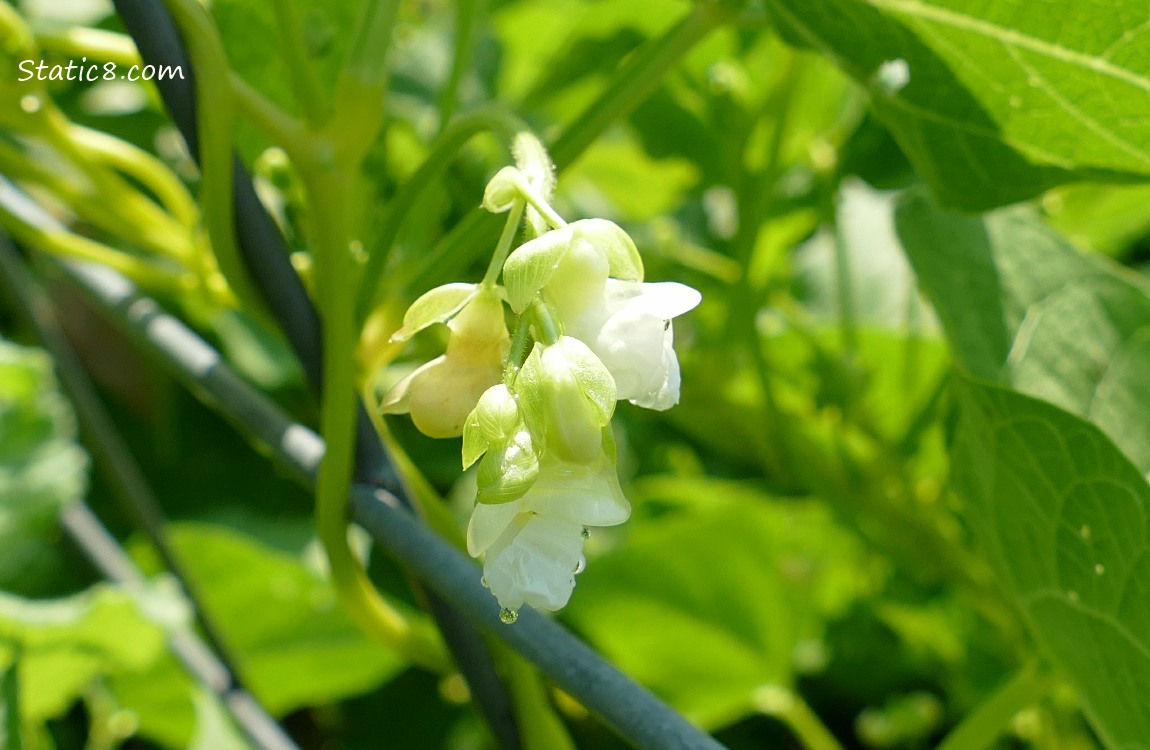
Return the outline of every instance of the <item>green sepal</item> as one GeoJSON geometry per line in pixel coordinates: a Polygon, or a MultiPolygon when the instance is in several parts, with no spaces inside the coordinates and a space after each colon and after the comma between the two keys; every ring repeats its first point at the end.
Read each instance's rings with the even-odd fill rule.
{"type": "Polygon", "coordinates": [[[539,291],[546,285],[553,275],[559,263],[570,247],[574,235],[569,227],[546,233],[522,245],[511,253],[504,266],[503,273],[508,303],[517,314],[522,313],[539,291]]]}
{"type": "Polygon", "coordinates": [[[617,389],[615,380],[601,360],[580,340],[567,336],[562,336],[557,343],[568,363],[573,376],[583,394],[596,409],[600,427],[608,424],[613,414],[617,401],[617,389]]]}
{"type": "Polygon", "coordinates": [[[391,336],[391,342],[406,341],[423,329],[434,324],[445,322],[458,313],[471,299],[476,293],[477,285],[465,283],[450,283],[430,290],[415,300],[405,313],[402,327],[391,336]]]}
{"type": "Polygon", "coordinates": [[[485,391],[464,424],[462,456],[464,470],[469,467],[494,445],[507,442],[520,428],[521,420],[514,398],[504,384],[498,384],[485,391]]]}
{"type": "Polygon", "coordinates": [[[644,270],[641,257],[632,239],[623,229],[613,222],[603,219],[585,219],[573,223],[568,226],[574,233],[575,239],[587,241],[603,253],[608,260],[609,274],[612,278],[628,281],[642,281],[644,277],[644,270]]]}
{"type": "Polygon", "coordinates": [[[519,499],[534,485],[539,473],[539,462],[530,433],[525,430],[518,433],[509,441],[497,449],[489,451],[479,465],[477,479],[477,502],[487,504],[501,504],[519,499]]]}

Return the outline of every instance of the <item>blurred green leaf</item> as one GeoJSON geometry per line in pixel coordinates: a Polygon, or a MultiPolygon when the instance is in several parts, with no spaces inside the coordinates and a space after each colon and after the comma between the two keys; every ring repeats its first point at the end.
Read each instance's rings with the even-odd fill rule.
{"type": "Polygon", "coordinates": [[[751,693],[764,684],[791,685],[803,646],[822,640],[825,621],[843,612],[851,602],[873,588],[878,572],[853,536],[835,524],[825,506],[810,502],[780,502],[739,484],[706,479],[669,478],[645,485],[644,494],[688,503],[691,510],[642,524],[627,543],[593,562],[581,577],[566,617],[616,664],[696,721],[711,728],[727,725],[752,712],[751,693]]]}
{"type": "Polygon", "coordinates": [[[46,556],[53,554],[56,520],[62,507],[83,497],[87,486],[87,456],[75,442],[75,424],[69,405],[57,390],[50,357],[40,351],[17,346],[0,339],[0,548],[5,552],[0,558],[0,587],[27,586],[46,556]]]}
{"type": "Polygon", "coordinates": [[[21,718],[22,714],[19,697],[19,677],[20,655],[17,651],[13,659],[0,675],[0,750],[22,750],[21,718]]]}
{"type": "Polygon", "coordinates": [[[1144,376],[1150,369],[1150,298],[1141,279],[1097,256],[1084,255],[1025,211],[1009,210],[978,218],[940,211],[921,195],[908,195],[898,209],[898,230],[925,291],[934,302],[959,364],[975,377],[999,382],[1087,418],[1099,426],[1142,471],[1150,470],[1150,424],[1145,407],[1150,401],[1150,384],[1144,376]]]}
{"type": "MultiPolygon", "coordinates": [[[[253,539],[222,527],[192,523],[178,523],[171,526],[170,539],[176,551],[186,563],[191,580],[203,594],[205,609],[222,630],[223,636],[235,651],[253,694],[273,713],[282,714],[303,706],[324,704],[371,689],[406,668],[399,656],[379,646],[357,630],[339,607],[329,583],[295,557],[274,550],[253,539]]],[[[145,700],[133,686],[120,682],[145,700]]]]}
{"type": "Polygon", "coordinates": [[[1134,32],[1145,16],[1139,0],[1118,0],[1102,5],[1086,0],[1064,0],[1054,9],[1040,3],[987,3],[977,0],[812,0],[798,4],[773,0],[767,4],[782,34],[794,43],[819,49],[872,91],[874,107],[916,167],[944,203],[969,209],[984,209],[1030,197],[1055,184],[1088,177],[1150,177],[1150,155],[1143,124],[1150,113],[1150,67],[1146,37],[1134,32]]]}
{"type": "Polygon", "coordinates": [[[1136,747],[1150,736],[1150,493],[1146,479],[1095,426],[1051,405],[993,385],[963,379],[958,389],[963,415],[955,447],[955,484],[971,504],[968,516],[1004,586],[1013,593],[1038,642],[1074,685],[1088,717],[1108,749],[1136,747]]]}
{"type": "Polygon", "coordinates": [[[1132,243],[1150,233],[1150,185],[1119,186],[1088,183],[1069,186],[1052,191],[1043,197],[1042,204],[1048,223],[1065,236],[1076,246],[1111,256],[1125,256],[1132,243]]]}
{"type": "Polygon", "coordinates": [[[10,644],[18,644],[22,718],[29,724],[63,714],[97,676],[110,674],[136,672],[146,669],[163,651],[165,640],[163,629],[142,613],[135,599],[124,591],[110,586],[97,586],[84,593],[67,598],[45,601],[33,601],[0,593],[0,661],[7,662],[16,651],[10,644]]]}

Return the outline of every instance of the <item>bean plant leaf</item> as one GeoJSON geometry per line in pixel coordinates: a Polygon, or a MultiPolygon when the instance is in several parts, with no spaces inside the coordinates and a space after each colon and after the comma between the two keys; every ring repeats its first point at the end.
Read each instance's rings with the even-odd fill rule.
{"type": "Polygon", "coordinates": [[[988,3],[981,0],[812,0],[800,3],[771,0],[767,4],[782,34],[791,42],[821,50],[873,92],[873,107],[944,204],[971,209],[984,209],[1018,201],[1059,183],[1088,177],[1122,179],[1150,177],[1150,147],[1144,134],[1150,112],[1150,37],[1140,32],[1145,22],[1145,6],[1137,0],[1116,0],[1102,4],[1080,0],[1066,0],[1053,6],[1041,3],[988,3]]]}
{"type": "Polygon", "coordinates": [[[1024,210],[1006,210],[980,219],[939,210],[920,194],[906,196],[896,213],[900,237],[924,289],[935,305],[959,365],[978,378],[996,381],[1055,404],[1098,425],[1142,471],[1150,471],[1150,386],[1143,374],[1150,369],[1150,297],[1142,280],[1104,259],[1082,254],[1024,210]]]}
{"type": "Polygon", "coordinates": [[[1127,747],[1150,732],[1150,603],[1144,583],[1148,540],[1146,471],[1150,468],[1150,387],[1143,380],[1150,366],[1150,299],[1142,281],[1102,259],[1081,254],[1026,212],[1012,209],[978,219],[941,211],[920,195],[910,195],[898,209],[898,230],[924,288],[935,303],[959,366],[982,380],[962,379],[958,391],[962,419],[952,458],[956,487],[970,503],[969,519],[1005,587],[1014,595],[1035,636],[1079,691],[1088,715],[1109,748],[1127,747]]]}
{"type": "Polygon", "coordinates": [[[1144,477],[1097,427],[1050,404],[992,385],[964,379],[958,389],[963,410],[954,456],[956,486],[971,504],[969,517],[1004,586],[1013,594],[1035,637],[1075,687],[1094,728],[1108,748],[1138,748],[1150,734],[1150,490],[1144,477]]]}
{"type": "MultiPolygon", "coordinates": [[[[395,675],[405,666],[397,655],[376,645],[354,627],[337,604],[330,584],[290,555],[273,550],[232,530],[203,524],[181,523],[171,525],[170,541],[187,565],[189,576],[202,592],[205,608],[233,647],[254,694],[273,713],[280,714],[302,706],[322,704],[364,691],[395,675]],[[252,608],[253,599],[262,602],[259,608],[252,608]]],[[[125,695],[146,703],[151,696],[125,679],[118,683],[125,695]]],[[[191,726],[191,698],[185,691],[177,697],[184,713],[183,726],[191,726]]],[[[141,676],[150,685],[154,677],[141,676]]]]}
{"type": "Polygon", "coordinates": [[[87,482],[87,457],[75,441],[75,423],[68,404],[56,389],[50,358],[42,352],[17,346],[0,339],[0,549],[4,550],[0,567],[0,586],[26,586],[46,556],[52,554],[49,538],[54,535],[56,519],[62,507],[83,497],[87,482]]]}
{"type": "Polygon", "coordinates": [[[867,590],[874,578],[856,539],[833,522],[827,509],[810,503],[780,503],[738,483],[677,478],[649,482],[635,498],[641,504],[645,495],[707,497],[708,508],[645,523],[626,546],[594,561],[581,577],[567,618],[613,661],[695,721],[712,728],[732,723],[751,711],[750,696],[762,685],[791,686],[796,672],[796,655],[821,643],[824,623],[867,590]]]}
{"type": "MultiPolygon", "coordinates": [[[[18,644],[20,659],[20,701],[23,721],[33,723],[63,714],[97,676],[141,671],[148,668],[163,652],[165,640],[162,628],[145,616],[132,596],[112,586],[99,586],[71,597],[44,601],[35,601],[0,593],[0,644],[18,644]]],[[[1,645],[0,663],[7,663],[18,650],[10,645],[1,645]]]]}

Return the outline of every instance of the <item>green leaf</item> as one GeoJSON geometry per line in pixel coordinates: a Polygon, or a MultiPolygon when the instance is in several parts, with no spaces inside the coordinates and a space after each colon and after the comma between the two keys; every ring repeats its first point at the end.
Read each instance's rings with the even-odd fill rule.
{"type": "Polygon", "coordinates": [[[1080,0],[1063,0],[1056,8],[1038,3],[988,3],[977,0],[810,0],[800,3],[771,0],[767,4],[781,32],[790,41],[822,51],[873,92],[873,107],[944,204],[980,210],[1030,197],[1053,185],[1082,178],[1121,179],[1150,177],[1150,155],[1145,124],[1150,113],[1150,65],[1146,37],[1138,32],[1146,17],[1140,0],[1117,0],[1103,4],[1080,0]]]}
{"type": "Polygon", "coordinates": [[[390,337],[393,342],[406,341],[423,329],[434,324],[445,322],[460,311],[476,293],[477,285],[464,283],[450,283],[430,290],[415,300],[405,313],[402,327],[390,337]]]}
{"type": "Polygon", "coordinates": [[[1150,487],[1143,476],[1094,425],[1046,403],[991,385],[963,379],[957,389],[963,412],[955,448],[955,484],[971,505],[968,516],[1003,585],[1013,594],[1039,644],[1074,686],[1093,726],[1108,749],[1136,747],[1150,736],[1150,515],[1150,487]]]}
{"type": "Polygon", "coordinates": [[[637,499],[683,497],[700,509],[637,524],[631,542],[592,562],[581,576],[566,617],[615,663],[695,721],[711,729],[730,724],[751,712],[751,697],[757,687],[768,684],[788,686],[793,683],[796,656],[805,644],[821,644],[827,618],[836,616],[872,585],[873,567],[867,564],[856,539],[833,523],[826,508],[817,504],[774,501],[745,485],[715,480],[668,477],[647,484],[637,499]]]}
{"type": "Polygon", "coordinates": [[[170,526],[171,544],[186,563],[190,579],[202,593],[207,613],[218,623],[225,639],[234,649],[254,695],[273,713],[282,714],[302,706],[323,704],[366,691],[398,673],[405,666],[397,655],[376,645],[353,626],[338,605],[329,583],[291,555],[281,553],[235,531],[205,524],[179,523],[170,526]]]}
{"type": "Polygon", "coordinates": [[[1080,253],[1026,212],[1011,209],[981,219],[940,211],[921,196],[909,196],[898,209],[898,230],[925,291],[935,304],[958,363],[975,377],[1007,384],[1020,391],[1048,401],[1096,423],[1142,471],[1150,471],[1150,384],[1143,375],[1150,370],[1150,298],[1141,280],[1104,259],[1080,253]]]}
{"type": "Polygon", "coordinates": [[[75,422],[68,403],[58,392],[50,358],[42,352],[17,346],[0,339],[0,548],[5,552],[0,558],[0,583],[8,587],[28,588],[29,580],[36,577],[45,557],[54,554],[56,520],[62,507],[83,497],[87,484],[87,456],[75,442],[75,422]]]}
{"type": "MultiPolygon", "coordinates": [[[[76,596],[46,601],[34,601],[0,593],[0,644],[18,644],[20,655],[20,702],[23,720],[30,724],[63,714],[97,676],[140,671],[147,668],[163,653],[165,638],[163,630],[142,613],[135,599],[123,591],[110,586],[98,586],[76,596]]],[[[15,652],[14,647],[0,645],[0,663],[15,652]]]]}
{"type": "Polygon", "coordinates": [[[573,231],[570,226],[563,229],[550,231],[520,246],[510,254],[504,266],[503,275],[509,304],[515,313],[522,313],[535,296],[550,280],[561,260],[569,248],[573,239],[573,231]]]}

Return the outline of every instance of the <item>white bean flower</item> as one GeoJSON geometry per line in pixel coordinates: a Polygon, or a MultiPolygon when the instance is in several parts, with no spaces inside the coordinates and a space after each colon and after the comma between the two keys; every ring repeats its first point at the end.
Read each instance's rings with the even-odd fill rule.
{"type": "Polygon", "coordinates": [[[479,503],[473,512],[467,534],[468,553],[476,557],[486,553],[483,571],[484,579],[505,612],[514,613],[525,604],[540,610],[555,611],[567,604],[575,584],[575,576],[581,563],[586,528],[619,525],[629,518],[630,508],[617,479],[610,432],[608,427],[604,432],[605,449],[592,464],[575,464],[544,457],[536,481],[526,494],[514,501],[500,504],[479,503]]]}
{"type": "Polygon", "coordinates": [[[404,326],[392,337],[392,341],[402,341],[434,323],[446,323],[451,332],[444,354],[424,364],[394,386],[383,399],[381,410],[385,413],[410,413],[413,422],[420,431],[431,437],[442,438],[460,436],[465,421],[483,392],[501,379],[504,360],[509,346],[509,336],[505,326],[501,298],[496,292],[467,284],[452,284],[432,290],[415,302],[405,316],[404,326]]]}
{"type": "Polygon", "coordinates": [[[619,227],[605,220],[583,220],[544,235],[521,246],[508,259],[504,272],[512,308],[521,310],[537,292],[553,307],[567,335],[583,341],[608,369],[616,383],[618,398],[646,408],[665,410],[679,402],[680,370],[673,346],[672,319],[696,307],[702,299],[698,290],[676,282],[642,283],[642,264],[631,240],[619,227]]]}

